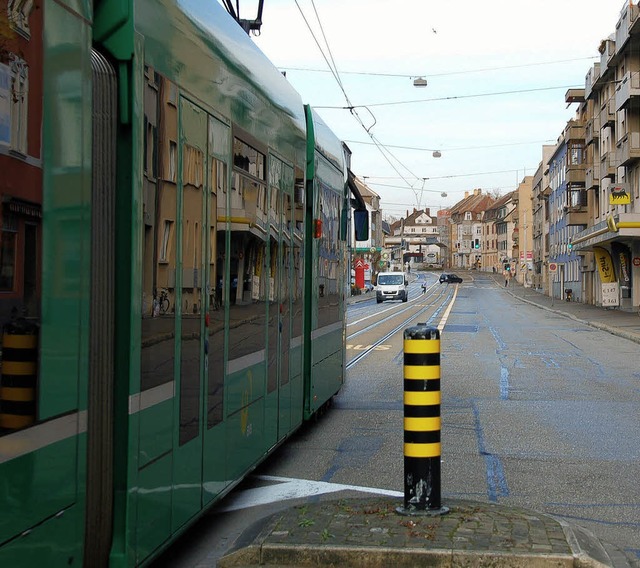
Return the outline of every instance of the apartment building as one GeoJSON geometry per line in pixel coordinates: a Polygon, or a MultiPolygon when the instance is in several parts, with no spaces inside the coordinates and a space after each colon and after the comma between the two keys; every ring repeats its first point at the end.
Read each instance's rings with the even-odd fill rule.
{"type": "Polygon", "coordinates": [[[532,283],[533,269],[533,224],[532,195],[533,176],[525,176],[518,186],[513,198],[517,207],[517,213],[514,230],[518,235],[516,252],[515,256],[517,260],[515,275],[518,281],[526,287],[531,287],[532,283]]]}
{"type": "Polygon", "coordinates": [[[549,274],[548,269],[549,241],[548,237],[549,229],[548,219],[549,215],[548,200],[546,190],[549,186],[549,169],[547,165],[555,146],[547,145],[542,145],[542,159],[533,177],[532,197],[533,223],[533,238],[532,242],[533,252],[533,263],[532,286],[548,295],[549,289],[549,274]]]}
{"type": "Polygon", "coordinates": [[[449,209],[440,209],[437,214],[437,222],[440,246],[441,246],[441,252],[442,268],[447,270],[450,266],[451,239],[450,226],[451,228],[450,217],[451,213],[449,209]]]}
{"type": "Polygon", "coordinates": [[[597,305],[614,306],[627,310],[637,310],[640,305],[640,12],[637,5],[625,1],[614,33],[604,40],[599,47],[600,59],[586,74],[584,94],[585,105],[585,187],[588,193],[586,223],[571,238],[572,249],[583,257],[582,269],[587,276],[583,280],[584,300],[597,305]]]}
{"type": "Polygon", "coordinates": [[[482,232],[483,234],[481,246],[482,256],[482,271],[503,272],[508,264],[510,269],[515,260],[514,251],[514,237],[516,204],[513,191],[496,200],[483,214],[482,232]]]}
{"type": "Polygon", "coordinates": [[[425,264],[435,266],[440,266],[442,262],[441,245],[439,235],[438,218],[430,215],[430,209],[418,210],[414,208],[412,212],[407,211],[406,217],[391,225],[391,233],[385,240],[386,249],[393,251],[393,258],[396,262],[402,259],[402,265],[406,267],[416,264],[425,264]]]}
{"type": "Polygon", "coordinates": [[[483,234],[483,214],[494,202],[493,198],[487,194],[483,194],[481,189],[477,188],[470,192],[465,192],[465,198],[450,208],[450,240],[451,244],[450,263],[451,268],[470,269],[482,269],[482,252],[481,245],[483,234]]]}

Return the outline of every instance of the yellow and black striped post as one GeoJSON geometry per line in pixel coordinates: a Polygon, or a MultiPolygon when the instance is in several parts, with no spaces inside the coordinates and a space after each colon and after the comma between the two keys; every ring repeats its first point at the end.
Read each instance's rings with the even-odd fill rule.
{"type": "Polygon", "coordinates": [[[0,378],[0,429],[17,430],[35,423],[36,405],[37,361],[38,330],[37,325],[21,320],[13,321],[4,326],[2,338],[2,368],[0,378]]]}
{"type": "Polygon", "coordinates": [[[438,329],[424,324],[420,324],[404,330],[404,507],[396,509],[399,513],[407,515],[439,515],[447,513],[449,509],[441,505],[441,429],[440,406],[441,402],[440,379],[440,334],[438,329]]]}

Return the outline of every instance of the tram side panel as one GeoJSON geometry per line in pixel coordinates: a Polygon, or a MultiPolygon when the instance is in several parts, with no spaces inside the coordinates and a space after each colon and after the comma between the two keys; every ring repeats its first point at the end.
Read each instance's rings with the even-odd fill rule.
{"type": "MultiPolygon", "coordinates": [[[[31,41],[19,49],[24,63],[29,66],[29,87],[22,102],[27,121],[43,119],[42,128],[29,128],[22,151],[30,157],[22,164],[32,172],[19,171],[16,158],[0,156],[3,181],[12,181],[13,190],[1,183],[3,228],[10,228],[16,253],[11,266],[3,263],[2,284],[3,352],[0,386],[0,536],[0,566],[76,565],[82,563],[82,552],[86,427],[89,266],[89,207],[91,171],[91,120],[90,91],[91,77],[89,13],[75,13],[61,3],[35,4],[29,19],[31,41]],[[59,140],[68,141],[63,150],[59,140]]],[[[11,132],[11,145],[18,148],[21,142],[11,132]]],[[[11,234],[3,232],[3,248],[11,234]]]]}
{"type": "MultiPolygon", "coordinates": [[[[300,315],[286,317],[286,219],[283,195],[293,195],[294,182],[304,177],[304,115],[300,98],[219,5],[207,6],[206,13],[184,12],[171,0],[135,2],[136,38],[128,35],[128,23],[103,41],[116,60],[133,53],[133,61],[122,60],[131,70],[128,98],[131,115],[130,161],[121,163],[121,169],[130,168],[130,184],[122,183],[121,203],[128,205],[130,234],[123,220],[121,247],[131,251],[129,282],[125,274],[119,283],[126,305],[120,314],[124,337],[131,337],[130,345],[119,344],[121,365],[119,409],[117,451],[115,527],[112,566],[131,566],[147,562],[189,526],[205,507],[226,493],[292,430],[297,412],[286,410],[300,381],[290,358],[286,363],[282,352],[292,344],[281,330],[292,329],[294,339],[300,315]],[[270,168],[286,173],[270,177],[270,168]],[[240,66],[235,57],[247,58],[240,66]]],[[[293,231],[299,242],[302,225],[293,231]]]]}
{"type": "Polygon", "coordinates": [[[311,416],[339,391],[344,381],[345,325],[344,286],[346,275],[345,253],[347,244],[340,230],[342,209],[345,205],[346,167],[342,144],[315,112],[306,106],[308,135],[307,164],[310,210],[309,249],[311,253],[308,263],[310,279],[307,287],[309,304],[308,349],[308,381],[305,405],[305,418],[311,416]]]}

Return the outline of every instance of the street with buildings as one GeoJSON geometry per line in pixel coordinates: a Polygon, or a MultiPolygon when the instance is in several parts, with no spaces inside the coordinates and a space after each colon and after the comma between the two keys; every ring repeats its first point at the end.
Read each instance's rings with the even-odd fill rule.
{"type": "Polygon", "coordinates": [[[540,162],[534,175],[523,177],[513,190],[501,196],[477,186],[466,192],[464,199],[439,211],[409,209],[403,218],[384,221],[384,204],[373,190],[361,182],[359,186],[372,216],[371,241],[358,244],[353,257],[368,260],[373,274],[386,264],[397,268],[438,266],[448,269],[474,269],[485,272],[507,274],[526,287],[532,287],[558,299],[565,298],[569,289],[574,301],[638,312],[640,306],[640,8],[632,3],[624,3],[616,27],[599,45],[600,60],[585,70],[585,87],[566,91],[565,104],[575,107],[575,115],[560,132],[549,133],[558,139],[554,145],[542,145],[540,152],[540,162]]]}

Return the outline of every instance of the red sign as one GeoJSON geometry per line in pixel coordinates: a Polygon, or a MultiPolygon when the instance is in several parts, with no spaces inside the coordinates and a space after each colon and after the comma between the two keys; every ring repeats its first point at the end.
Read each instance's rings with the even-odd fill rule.
{"type": "Polygon", "coordinates": [[[549,263],[549,271],[552,272],[556,272],[557,270],[558,265],[555,263],[549,263]]]}
{"type": "Polygon", "coordinates": [[[361,259],[357,259],[354,264],[354,267],[357,268],[364,268],[364,261],[361,259]]]}
{"type": "Polygon", "coordinates": [[[640,257],[634,257],[632,262],[634,266],[640,266],[640,257]]]}
{"type": "Polygon", "coordinates": [[[364,269],[366,270],[370,269],[370,265],[367,263],[364,264],[364,269]]]}

